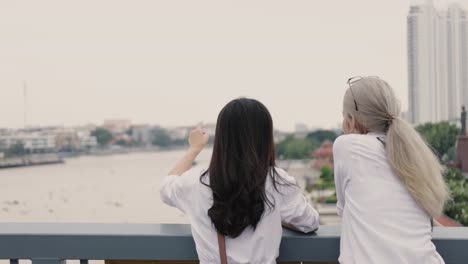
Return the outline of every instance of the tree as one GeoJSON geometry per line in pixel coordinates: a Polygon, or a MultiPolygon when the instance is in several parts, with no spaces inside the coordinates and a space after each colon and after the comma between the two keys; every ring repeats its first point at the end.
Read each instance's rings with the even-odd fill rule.
{"type": "Polygon", "coordinates": [[[23,142],[21,141],[19,141],[9,147],[6,151],[5,154],[7,157],[20,156],[21,156],[27,153],[27,151],[23,142]]]}
{"type": "Polygon", "coordinates": [[[162,147],[167,147],[172,144],[172,141],[168,133],[163,129],[155,129],[153,132],[153,137],[152,144],[155,145],[162,147]]]}
{"type": "Polygon", "coordinates": [[[331,183],[334,182],[334,175],[332,171],[329,167],[325,166],[324,165],[321,169],[320,179],[324,181],[325,182],[331,183]]]}
{"type": "Polygon", "coordinates": [[[337,202],[337,198],[336,193],[334,194],[329,196],[325,198],[324,202],[327,204],[336,204],[337,202]]]}
{"type": "Polygon", "coordinates": [[[334,176],[333,172],[330,168],[326,166],[322,166],[321,169],[321,173],[318,180],[314,183],[314,187],[316,187],[319,191],[319,201],[327,203],[336,203],[336,193],[327,197],[323,198],[322,190],[335,190],[334,176]]]}
{"type": "Polygon", "coordinates": [[[320,146],[325,140],[334,141],[338,135],[334,132],[329,130],[318,130],[308,134],[305,139],[299,139],[292,136],[287,137],[276,145],[276,153],[278,157],[286,159],[305,159],[310,158],[311,153],[320,146]]]}
{"type": "Polygon", "coordinates": [[[125,134],[131,137],[133,134],[133,128],[132,127],[128,128],[125,132],[125,134]]]}
{"type": "Polygon", "coordinates": [[[334,180],[334,176],[333,172],[329,167],[325,166],[324,166],[322,167],[321,168],[321,173],[319,177],[318,186],[323,189],[334,189],[335,187],[334,180]]]}
{"type": "Polygon", "coordinates": [[[417,126],[416,129],[427,142],[433,149],[441,160],[448,161],[451,155],[450,150],[455,147],[456,139],[459,133],[459,129],[454,125],[447,122],[442,122],[438,123],[428,123],[417,126]]]}
{"type": "Polygon", "coordinates": [[[312,132],[307,135],[306,138],[321,143],[328,140],[333,142],[337,137],[338,136],[334,131],[328,130],[318,130],[313,132],[312,132]]]}
{"type": "Polygon", "coordinates": [[[276,149],[277,156],[286,159],[303,159],[310,158],[311,153],[314,149],[318,147],[319,144],[317,142],[307,139],[297,139],[292,136],[288,136],[281,142],[277,144],[276,149]]]}
{"type": "Polygon", "coordinates": [[[114,143],[118,145],[121,146],[128,146],[129,144],[129,142],[123,139],[118,139],[120,140],[116,140],[118,141],[114,143]]]}
{"type": "Polygon", "coordinates": [[[113,138],[113,137],[112,133],[108,130],[104,128],[96,128],[95,130],[91,132],[91,135],[95,137],[100,146],[106,146],[113,138]]]}
{"type": "Polygon", "coordinates": [[[445,179],[450,190],[452,196],[451,200],[447,202],[444,209],[444,213],[458,222],[466,226],[468,225],[468,179],[459,171],[455,169],[450,169],[445,172],[445,179]]]}

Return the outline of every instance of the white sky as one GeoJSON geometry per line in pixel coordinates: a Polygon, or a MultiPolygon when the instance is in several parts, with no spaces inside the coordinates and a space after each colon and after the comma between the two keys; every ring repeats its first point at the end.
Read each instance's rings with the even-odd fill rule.
{"type": "MultiPolygon", "coordinates": [[[[105,119],[127,118],[136,123],[150,123],[170,126],[194,124],[199,121],[213,122],[222,106],[231,99],[241,96],[253,97],[265,103],[272,113],[276,127],[283,130],[293,130],[296,123],[301,122],[313,127],[336,127],[341,120],[341,102],[347,78],[356,75],[379,75],[391,83],[406,110],[407,102],[406,18],[411,0],[282,0],[234,0],[230,1],[212,0],[128,0],[124,1],[110,0],[42,1],[0,0],[0,127],[21,127],[23,123],[23,79],[28,83],[28,123],[34,125],[76,125],[90,122],[100,123],[105,119]]],[[[464,6],[468,6],[468,0],[461,0],[464,6]]]]}

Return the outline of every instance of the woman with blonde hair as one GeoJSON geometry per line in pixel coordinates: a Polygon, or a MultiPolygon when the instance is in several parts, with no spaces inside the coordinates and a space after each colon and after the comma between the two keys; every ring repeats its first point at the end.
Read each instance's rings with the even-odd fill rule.
{"type": "Polygon", "coordinates": [[[442,168],[438,159],[412,126],[400,117],[400,105],[392,89],[387,82],[377,77],[355,77],[348,80],[349,87],[345,93],[343,105],[343,129],[345,134],[336,140],[333,146],[338,215],[342,216],[342,232],[340,246],[340,263],[377,263],[381,264],[390,263],[408,264],[419,263],[444,263],[432,242],[432,219],[440,215],[445,202],[450,197],[442,176],[442,168]]]}

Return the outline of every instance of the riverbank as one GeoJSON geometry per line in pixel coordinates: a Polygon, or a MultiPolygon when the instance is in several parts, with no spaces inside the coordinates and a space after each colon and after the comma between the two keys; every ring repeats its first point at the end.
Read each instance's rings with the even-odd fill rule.
{"type": "Polygon", "coordinates": [[[94,149],[83,151],[63,152],[30,154],[14,157],[4,158],[0,158],[0,169],[21,167],[43,165],[65,163],[66,158],[67,159],[77,158],[85,156],[103,156],[122,155],[136,153],[166,152],[169,151],[179,151],[184,150],[187,146],[162,147],[152,146],[150,147],[124,147],[118,148],[114,147],[102,149],[94,149]]]}
{"type": "Polygon", "coordinates": [[[185,150],[189,146],[179,146],[161,147],[157,146],[139,147],[120,147],[115,146],[107,148],[100,148],[92,149],[84,151],[76,152],[60,152],[59,154],[63,157],[70,158],[68,157],[89,156],[105,156],[123,154],[140,153],[157,152],[174,151],[178,151],[185,150]]]}
{"type": "Polygon", "coordinates": [[[56,153],[46,153],[44,154],[31,154],[18,157],[15,157],[0,159],[0,169],[9,168],[21,167],[28,166],[34,166],[41,165],[54,164],[65,163],[62,157],[56,153]]]}

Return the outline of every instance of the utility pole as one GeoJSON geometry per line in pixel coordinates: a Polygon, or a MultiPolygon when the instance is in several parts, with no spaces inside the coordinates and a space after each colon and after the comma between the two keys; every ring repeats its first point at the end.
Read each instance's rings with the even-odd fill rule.
{"type": "Polygon", "coordinates": [[[27,85],[26,81],[23,81],[23,88],[24,110],[24,128],[25,130],[27,127],[27,85]]]}

